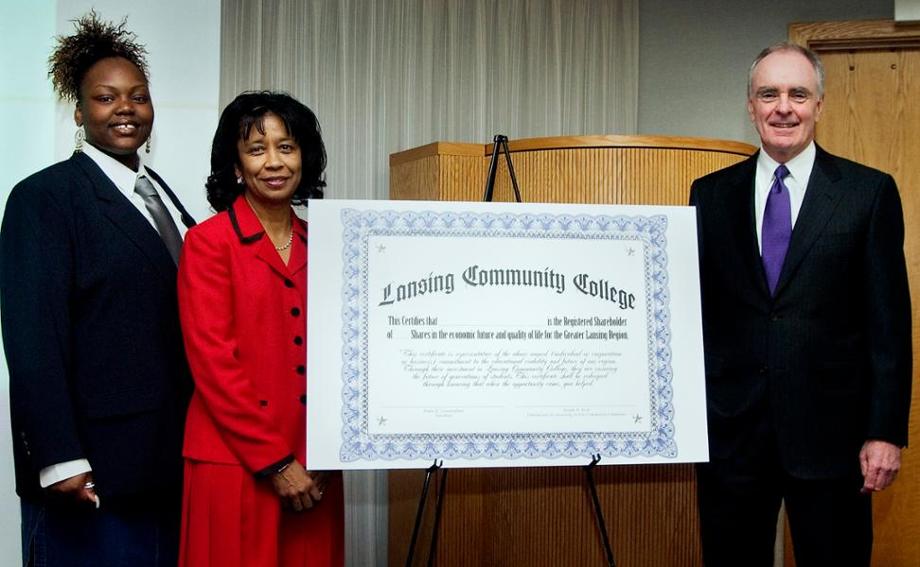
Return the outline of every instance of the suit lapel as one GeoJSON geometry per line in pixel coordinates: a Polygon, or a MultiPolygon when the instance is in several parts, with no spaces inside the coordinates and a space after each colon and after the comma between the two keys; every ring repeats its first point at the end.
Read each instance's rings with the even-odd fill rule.
{"type": "MultiPolygon", "coordinates": [[[[257,258],[269,265],[271,269],[283,278],[288,278],[306,264],[306,252],[299,251],[296,247],[292,250],[288,265],[285,265],[270,239],[266,236],[261,223],[249,204],[243,196],[238,196],[231,207],[231,222],[241,243],[253,246],[257,258]]],[[[305,240],[306,232],[298,218],[291,212],[295,239],[305,240]]]]}
{"type": "Polygon", "coordinates": [[[196,225],[196,222],[185,209],[181,202],[172,190],[158,174],[148,167],[145,167],[146,171],[154,178],[167,195],[174,206],[179,211],[181,220],[187,229],[196,225]]]}
{"type": "Polygon", "coordinates": [[[176,266],[158,233],[135,207],[89,157],[81,153],[76,153],[71,159],[78,169],[82,171],[88,178],[102,213],[106,217],[130,240],[134,243],[151,262],[166,275],[174,277],[176,273],[176,266]]]}
{"type": "Polygon", "coordinates": [[[743,163],[733,178],[729,179],[731,190],[726,192],[726,220],[729,232],[729,241],[737,246],[739,261],[743,264],[739,273],[747,274],[753,278],[752,285],[760,292],[769,295],[758,245],[755,227],[754,202],[754,181],[758,154],[756,153],[743,163]]]}
{"type": "Polygon", "coordinates": [[[296,275],[299,271],[305,268],[307,263],[307,243],[308,239],[306,222],[297,217],[293,210],[291,211],[294,234],[295,245],[292,249],[287,268],[292,276],[296,275]]]}
{"type": "Polygon", "coordinates": [[[257,257],[268,264],[274,272],[286,278],[288,277],[288,270],[280,256],[276,250],[270,238],[266,237],[256,244],[258,248],[257,257]]]}
{"type": "Polygon", "coordinates": [[[840,191],[834,191],[834,185],[840,178],[840,174],[830,155],[818,146],[815,161],[800,211],[795,224],[788,249],[776,288],[776,295],[779,295],[790,280],[833,214],[840,200],[840,191]]]}

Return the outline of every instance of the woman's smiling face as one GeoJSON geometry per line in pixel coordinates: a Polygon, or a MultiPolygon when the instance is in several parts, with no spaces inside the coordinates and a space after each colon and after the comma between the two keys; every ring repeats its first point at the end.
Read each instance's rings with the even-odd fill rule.
{"type": "Polygon", "coordinates": [[[238,163],[235,174],[244,179],[246,195],[250,201],[266,207],[289,206],[292,198],[300,184],[302,167],[300,147],[283,122],[276,114],[269,112],[251,128],[247,138],[238,142],[238,163]]]}
{"type": "Polygon", "coordinates": [[[132,62],[120,57],[108,57],[97,62],[88,70],[82,81],[79,101],[74,116],[76,124],[84,127],[86,141],[132,169],[136,169],[138,161],[137,150],[149,138],[154,118],[154,111],[149,92],[147,81],[143,74],[132,62]]]}

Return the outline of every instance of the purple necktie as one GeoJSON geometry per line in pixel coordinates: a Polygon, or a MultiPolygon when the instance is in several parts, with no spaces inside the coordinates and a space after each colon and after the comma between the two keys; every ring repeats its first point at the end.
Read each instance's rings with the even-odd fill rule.
{"type": "Polygon", "coordinates": [[[771,296],[775,291],[786,253],[788,248],[792,230],[791,221],[791,207],[788,189],[782,180],[790,173],[785,165],[780,165],[776,168],[774,181],[770,189],[764,213],[762,228],[762,260],[771,296]]]}

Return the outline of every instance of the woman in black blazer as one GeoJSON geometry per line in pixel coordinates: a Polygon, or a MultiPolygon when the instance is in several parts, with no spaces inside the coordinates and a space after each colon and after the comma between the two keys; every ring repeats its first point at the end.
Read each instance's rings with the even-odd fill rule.
{"type": "Polygon", "coordinates": [[[178,254],[184,227],[194,223],[164,181],[143,164],[137,150],[149,142],[154,116],[143,49],[121,25],[106,23],[93,12],[75,22],[76,34],[59,38],[49,74],[60,98],[75,103],[76,146],[74,155],[21,181],[11,192],[0,231],[0,304],[5,352],[10,372],[10,398],[17,491],[22,500],[23,560],[46,565],[175,565],[177,556],[183,420],[191,385],[180,334],[175,286],[178,254]]]}

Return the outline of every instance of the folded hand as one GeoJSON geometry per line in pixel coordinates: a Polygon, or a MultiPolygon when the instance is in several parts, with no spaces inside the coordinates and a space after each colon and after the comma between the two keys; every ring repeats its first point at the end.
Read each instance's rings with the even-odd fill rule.
{"type": "Polygon", "coordinates": [[[879,440],[869,440],[864,443],[859,456],[861,468],[864,479],[864,484],[861,490],[865,493],[881,491],[888,487],[894,480],[900,468],[900,448],[893,444],[879,440]]]}
{"type": "Polygon", "coordinates": [[[281,499],[284,506],[298,512],[311,508],[322,496],[322,491],[311,475],[304,468],[296,459],[281,471],[270,476],[275,491],[281,499]]]}

